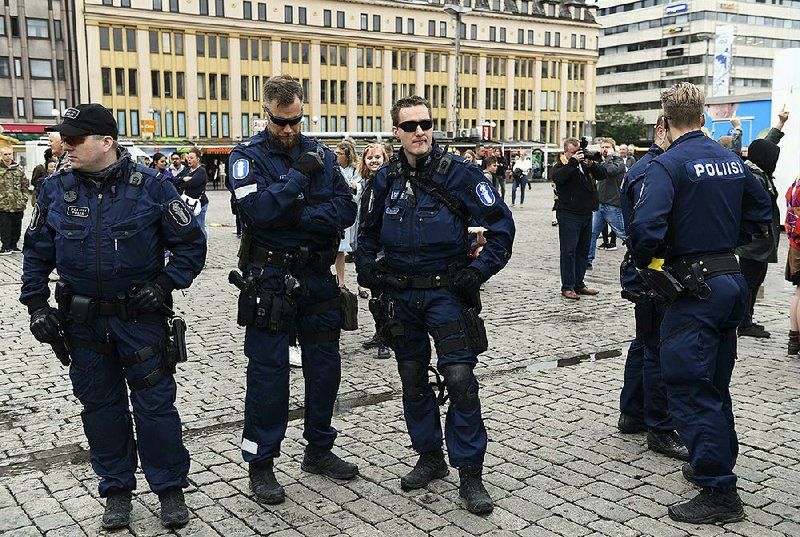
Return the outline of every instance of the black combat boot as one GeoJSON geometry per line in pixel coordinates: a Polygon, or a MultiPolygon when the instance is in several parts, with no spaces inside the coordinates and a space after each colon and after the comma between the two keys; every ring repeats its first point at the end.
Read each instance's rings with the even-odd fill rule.
{"type": "Polygon", "coordinates": [[[382,344],[382,342],[377,332],[369,339],[362,344],[363,348],[367,349],[371,348],[380,347],[382,344]]]}
{"type": "Polygon", "coordinates": [[[187,524],[189,520],[189,512],[185,502],[183,490],[179,487],[172,487],[158,494],[161,506],[161,513],[160,517],[162,525],[166,528],[178,528],[187,524]]]}
{"type": "Polygon", "coordinates": [[[647,427],[643,420],[620,412],[620,416],[618,422],[618,430],[624,434],[632,434],[647,431],[647,427]]]}
{"type": "Polygon", "coordinates": [[[132,496],[131,491],[123,490],[112,488],[107,492],[105,510],[102,519],[102,526],[104,529],[113,530],[124,528],[128,526],[130,521],[130,515],[132,508],[131,502],[132,496]]]}
{"type": "Polygon", "coordinates": [[[254,494],[258,502],[264,503],[272,505],[284,502],[285,498],[285,492],[283,488],[276,480],[273,469],[273,458],[256,463],[250,463],[249,467],[250,487],[254,494]]]}
{"type": "Polygon", "coordinates": [[[702,486],[696,481],[695,474],[693,467],[688,463],[682,464],[681,471],[684,479],[693,485],[702,488],[702,486]]]}
{"type": "Polygon", "coordinates": [[[673,458],[685,461],[689,461],[689,452],[677,433],[673,431],[665,433],[650,431],[647,436],[647,444],[649,449],[667,456],[673,458]]]}
{"type": "Polygon", "coordinates": [[[459,469],[460,484],[459,489],[460,496],[465,499],[467,510],[474,514],[487,514],[493,512],[493,502],[482,482],[482,466],[472,466],[459,469]]]}
{"type": "Polygon", "coordinates": [[[788,351],[788,356],[794,356],[800,353],[800,332],[789,330],[788,351]]]}
{"type": "Polygon", "coordinates": [[[669,517],[675,521],[693,524],[707,524],[737,522],[745,518],[742,502],[736,490],[721,492],[705,487],[696,497],[685,503],[675,505],[668,508],[669,517]]]}
{"type": "Polygon", "coordinates": [[[387,359],[391,357],[391,353],[388,347],[382,345],[378,347],[377,358],[380,359],[387,359]]]}
{"type": "Polygon", "coordinates": [[[358,475],[358,466],[344,461],[332,452],[330,448],[321,448],[310,444],[306,446],[304,458],[301,464],[301,470],[314,474],[321,474],[336,479],[350,479],[358,475]]]}
{"type": "Polygon", "coordinates": [[[423,488],[429,484],[432,480],[445,477],[449,472],[448,466],[444,459],[444,455],[441,448],[435,451],[420,454],[418,461],[415,465],[414,469],[405,476],[401,478],[401,489],[405,491],[423,488]]]}

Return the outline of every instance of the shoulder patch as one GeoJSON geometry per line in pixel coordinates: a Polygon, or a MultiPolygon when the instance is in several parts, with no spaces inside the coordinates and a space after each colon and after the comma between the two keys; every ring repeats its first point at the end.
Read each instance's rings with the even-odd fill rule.
{"type": "Polygon", "coordinates": [[[487,207],[492,206],[496,202],[496,198],[491,186],[488,182],[482,181],[477,184],[475,190],[476,194],[480,202],[487,207]]]}
{"type": "Polygon", "coordinates": [[[29,229],[33,231],[39,228],[43,221],[43,213],[40,207],[39,203],[36,203],[33,208],[29,226],[29,229]]]}
{"type": "Polygon", "coordinates": [[[250,161],[244,158],[238,158],[233,164],[231,170],[232,176],[234,180],[239,181],[245,178],[249,175],[250,171],[250,161]]]}
{"type": "Polygon", "coordinates": [[[186,227],[191,223],[192,217],[186,205],[180,200],[175,199],[168,202],[167,213],[171,220],[177,225],[181,227],[186,227]]]}

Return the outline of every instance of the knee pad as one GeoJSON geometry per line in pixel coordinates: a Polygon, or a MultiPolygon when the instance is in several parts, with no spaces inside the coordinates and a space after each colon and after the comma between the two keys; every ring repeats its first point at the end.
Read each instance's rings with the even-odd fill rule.
{"type": "Polygon", "coordinates": [[[474,410],[479,405],[478,392],[478,384],[473,372],[473,366],[466,364],[454,364],[443,367],[443,373],[448,392],[453,406],[458,410],[467,411],[474,410]]]}
{"type": "Polygon", "coordinates": [[[417,361],[411,360],[398,360],[398,370],[402,386],[403,398],[409,401],[420,401],[429,393],[430,387],[428,384],[428,372],[427,365],[417,361]]]}

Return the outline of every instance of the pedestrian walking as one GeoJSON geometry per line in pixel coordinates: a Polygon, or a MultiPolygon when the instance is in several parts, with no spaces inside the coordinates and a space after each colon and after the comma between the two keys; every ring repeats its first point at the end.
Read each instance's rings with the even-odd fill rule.
{"type": "Polygon", "coordinates": [[[21,226],[25,208],[28,201],[28,190],[29,182],[22,167],[14,159],[14,154],[11,147],[1,147],[0,152],[0,244],[0,255],[12,254],[21,252],[18,244],[21,233],[21,226]]]}

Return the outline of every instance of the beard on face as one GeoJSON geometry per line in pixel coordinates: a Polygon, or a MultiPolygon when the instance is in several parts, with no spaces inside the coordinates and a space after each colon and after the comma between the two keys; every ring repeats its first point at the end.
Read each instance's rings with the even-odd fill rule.
{"type": "Polygon", "coordinates": [[[292,132],[291,134],[286,134],[282,132],[276,133],[271,130],[270,129],[269,134],[271,139],[282,149],[289,150],[295,147],[299,144],[300,138],[300,134],[292,132]]]}

